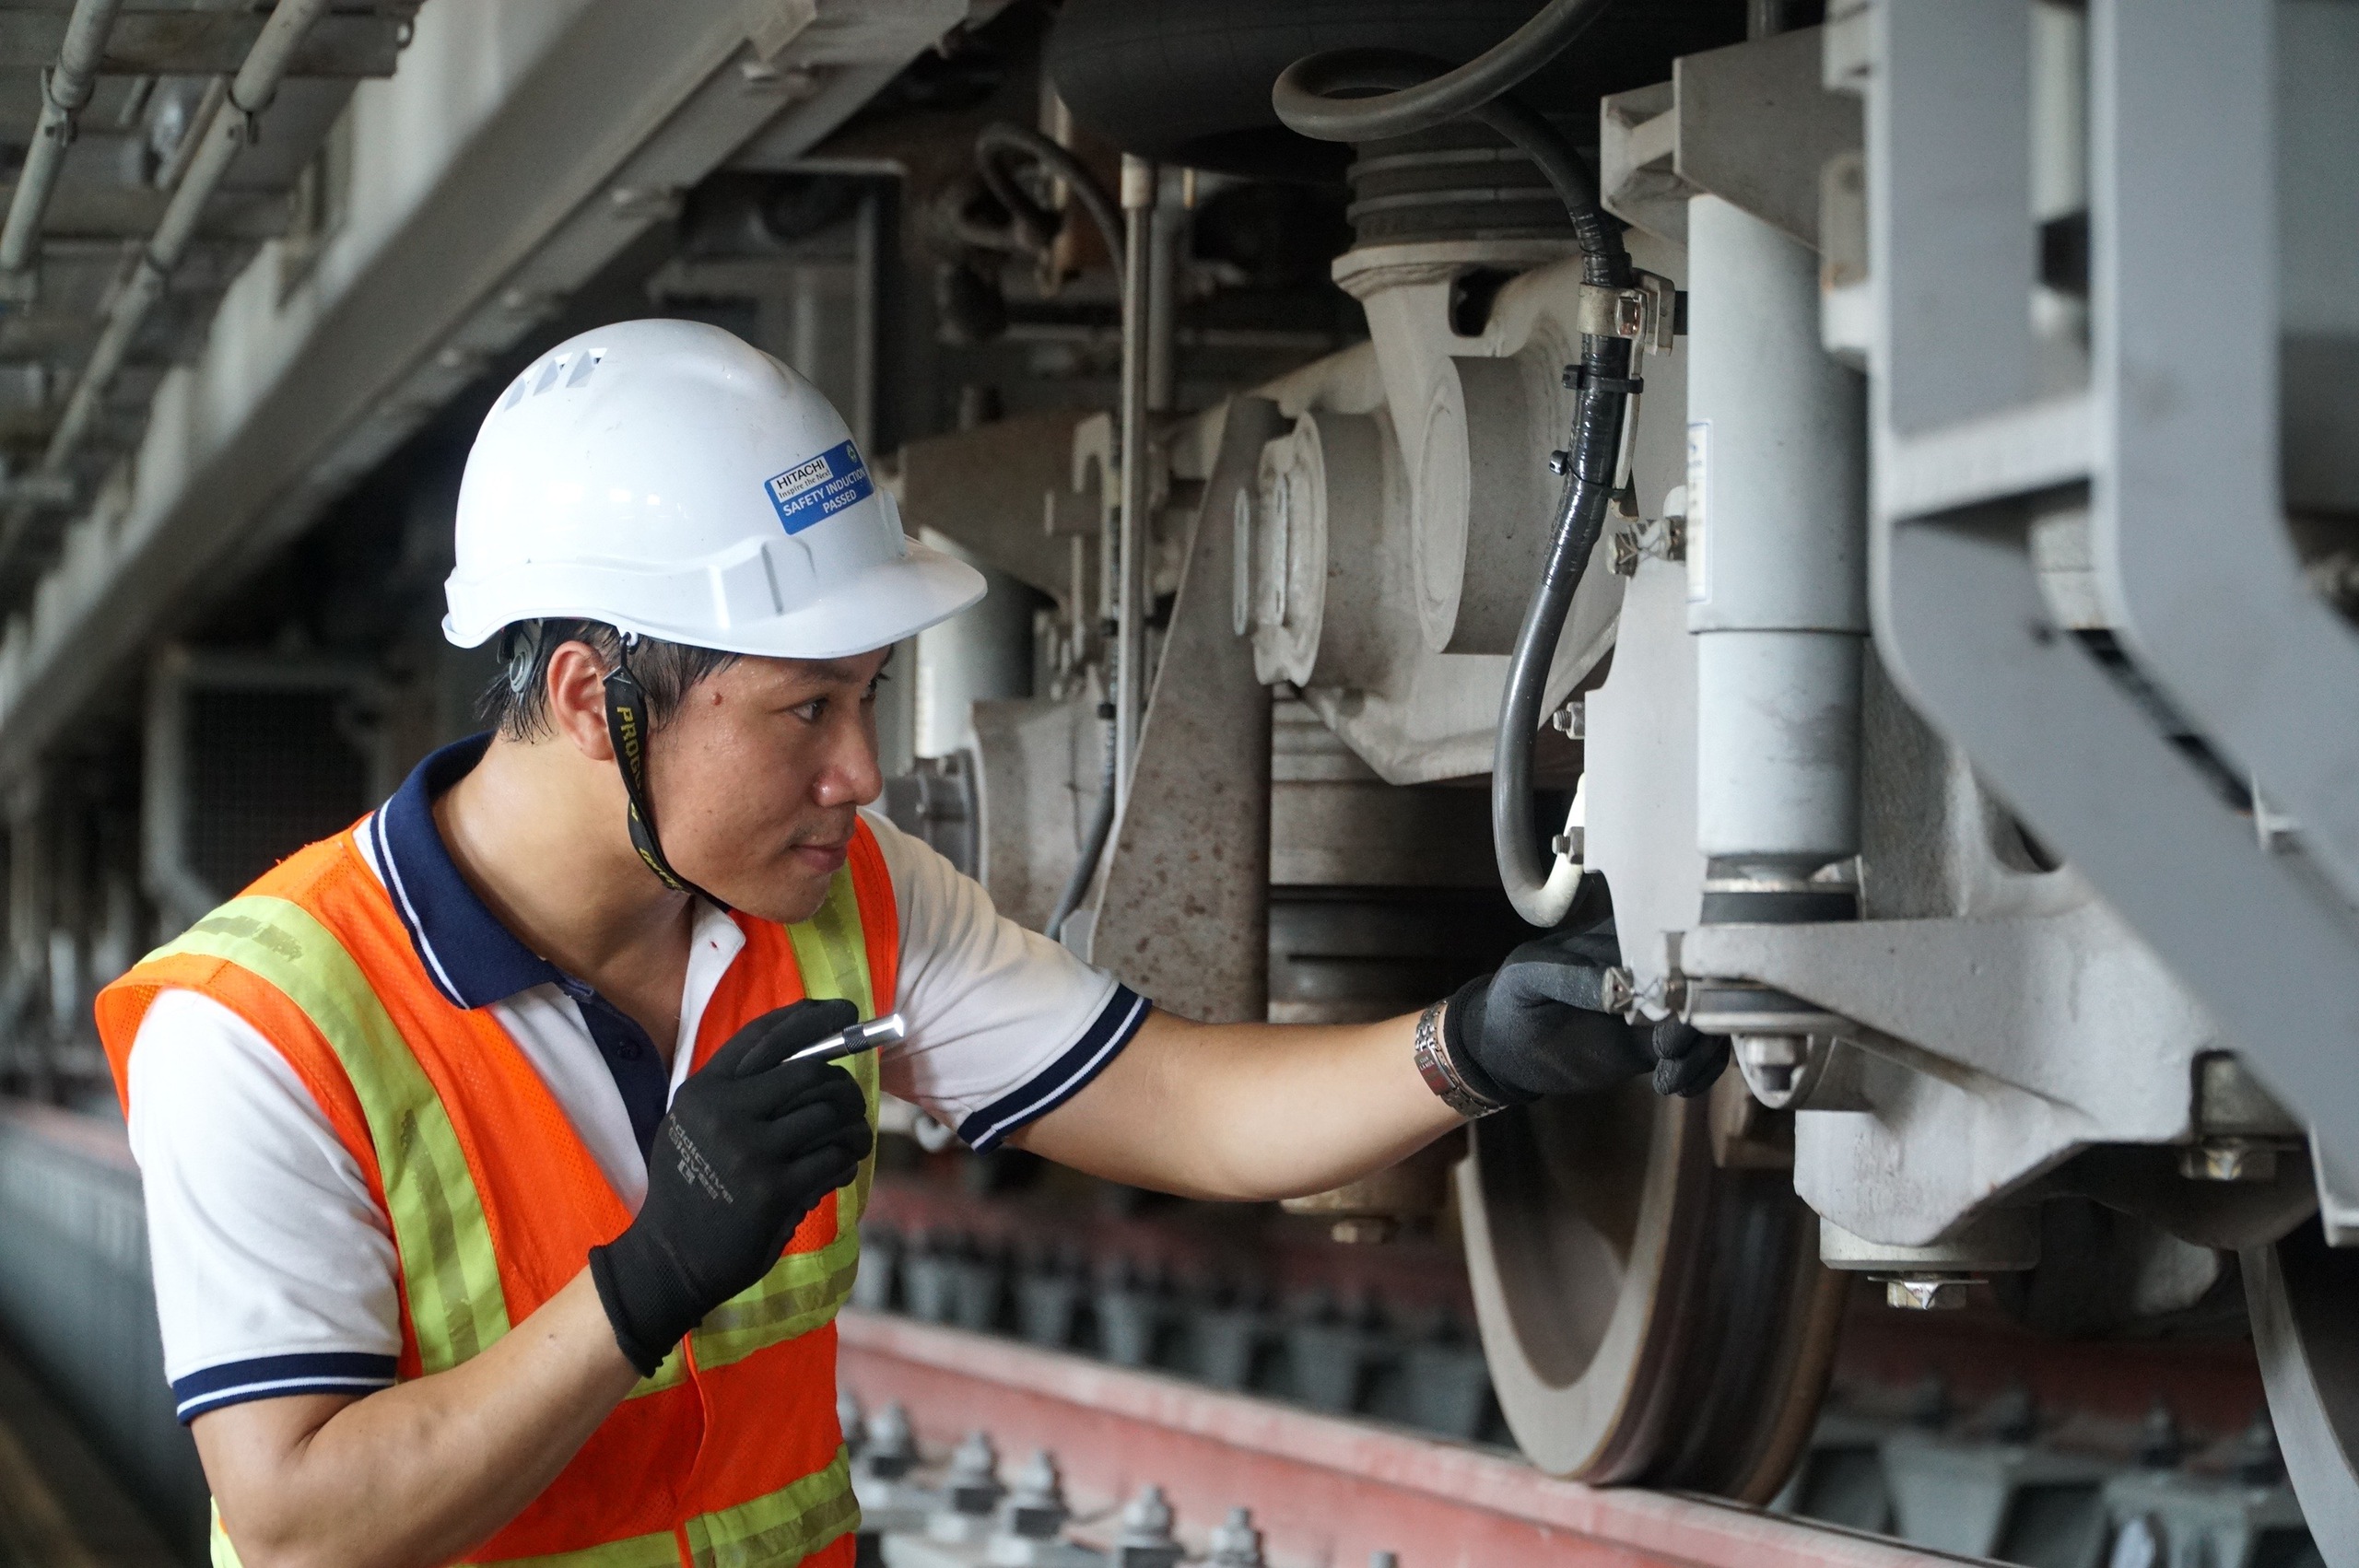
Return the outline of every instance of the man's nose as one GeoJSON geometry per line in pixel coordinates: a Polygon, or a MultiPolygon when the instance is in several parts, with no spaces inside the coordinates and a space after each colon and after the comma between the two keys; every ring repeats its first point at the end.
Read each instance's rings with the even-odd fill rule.
{"type": "Polygon", "coordinates": [[[863,725],[848,725],[836,734],[812,788],[816,802],[824,806],[865,805],[882,797],[883,776],[874,743],[863,725]]]}

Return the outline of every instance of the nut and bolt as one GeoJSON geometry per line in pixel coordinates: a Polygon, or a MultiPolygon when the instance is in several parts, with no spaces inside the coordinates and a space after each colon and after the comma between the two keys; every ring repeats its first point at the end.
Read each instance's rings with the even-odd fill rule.
{"type": "Polygon", "coordinates": [[[888,1404],[867,1419],[860,1459],[864,1471],[879,1480],[897,1480],[914,1468],[919,1457],[911,1424],[906,1407],[898,1402],[888,1404]]]}
{"type": "Polygon", "coordinates": [[[1975,1276],[1950,1274],[1930,1274],[1915,1276],[1884,1278],[1887,1306],[1907,1310],[1943,1310],[1963,1307],[1966,1303],[1966,1287],[1975,1281],[1975,1276]]]}
{"type": "Polygon", "coordinates": [[[1577,740],[1585,739],[1585,696],[1576,696],[1566,702],[1551,717],[1551,726],[1559,732],[1577,740]]]}
{"type": "Polygon", "coordinates": [[[2207,1140],[2181,1150],[2179,1169],[2186,1179],[2214,1182],[2267,1182],[2276,1178],[2279,1151],[2272,1144],[2249,1139],[2224,1138],[2207,1140]]]}
{"type": "Polygon", "coordinates": [[[988,1515],[995,1509],[1005,1490],[997,1480],[998,1455],[988,1434],[979,1429],[968,1433],[954,1451],[943,1490],[950,1509],[964,1515],[988,1515]]]}
{"type": "Polygon", "coordinates": [[[1738,1035],[1732,1043],[1744,1077],[1772,1096],[1789,1094],[1808,1061],[1807,1037],[1795,1035],[1738,1035]]]}
{"type": "Polygon", "coordinates": [[[1265,1568],[1262,1532],[1252,1525],[1250,1509],[1240,1506],[1231,1508],[1225,1522],[1211,1532],[1209,1539],[1208,1568],[1265,1568]]]}
{"type": "Polygon", "coordinates": [[[1120,1518],[1120,1529],[1111,1553],[1110,1568],[1176,1568],[1183,1550],[1173,1534],[1174,1513],[1161,1488],[1150,1482],[1124,1507],[1120,1518]]]}
{"type": "Polygon", "coordinates": [[[1069,1515],[1062,1489],[1061,1478],[1050,1453],[1038,1449],[1023,1470],[1016,1475],[1010,1492],[1001,1509],[1001,1524],[1006,1534],[1029,1539],[1052,1539],[1062,1527],[1069,1515]]]}

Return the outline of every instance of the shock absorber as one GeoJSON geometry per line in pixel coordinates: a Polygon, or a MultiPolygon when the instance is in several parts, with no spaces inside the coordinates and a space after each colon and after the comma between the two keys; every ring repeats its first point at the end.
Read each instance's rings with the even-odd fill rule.
{"type": "MultiPolygon", "coordinates": [[[[1698,838],[1708,863],[1701,918],[1706,924],[1856,919],[1857,885],[1815,875],[1858,852],[1860,687],[1866,638],[1863,380],[1825,355],[1819,341],[1816,260],[1804,246],[1727,201],[1703,194],[1689,201],[1690,324],[1687,552],[1690,631],[1697,638],[1698,838]]],[[[1808,1058],[1807,1038],[1838,1024],[1813,1006],[1768,988],[1701,980],[1690,990],[1690,1019],[1699,1029],[1735,1036],[1737,1058],[1755,1093],[1773,1104],[1790,1096],[1808,1058]]]]}

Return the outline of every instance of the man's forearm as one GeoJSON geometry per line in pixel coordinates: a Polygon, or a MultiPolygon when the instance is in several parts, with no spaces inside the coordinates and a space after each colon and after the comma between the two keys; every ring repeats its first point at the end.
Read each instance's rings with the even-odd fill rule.
{"type": "Polygon", "coordinates": [[[1015,1141],[1034,1153],[1114,1180],[1206,1199],[1266,1199],[1324,1190],[1391,1164],[1461,1122],[1426,1085],[1413,1059],[1414,1014],[1365,1025],[1200,1024],[1156,1012],[1105,1072],[1072,1101],[1020,1132],[1015,1141]]]}
{"type": "Polygon", "coordinates": [[[247,1568],[425,1568],[449,1562],[497,1531],[543,1491],[636,1382],[586,1270],[499,1341],[457,1368],[351,1400],[315,1395],[232,1406],[200,1417],[192,1428],[229,1535],[247,1568]]]}

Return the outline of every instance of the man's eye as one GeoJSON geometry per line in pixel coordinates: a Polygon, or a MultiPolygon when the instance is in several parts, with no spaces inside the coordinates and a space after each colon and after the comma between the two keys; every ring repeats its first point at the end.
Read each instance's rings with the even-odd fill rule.
{"type": "Polygon", "coordinates": [[[790,710],[808,722],[817,723],[824,713],[827,700],[822,696],[790,710]]]}

